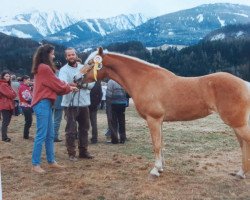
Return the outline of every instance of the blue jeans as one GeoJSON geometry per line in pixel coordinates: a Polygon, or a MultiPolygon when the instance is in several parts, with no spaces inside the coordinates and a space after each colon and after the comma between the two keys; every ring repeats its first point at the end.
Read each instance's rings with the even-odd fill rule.
{"type": "Polygon", "coordinates": [[[40,165],[41,161],[41,156],[43,144],[45,143],[46,155],[46,156],[48,163],[54,163],[55,161],[54,148],[54,130],[52,118],[52,105],[50,100],[48,99],[44,99],[40,101],[33,107],[33,109],[35,113],[37,122],[36,123],[36,128],[37,128],[36,132],[36,136],[34,142],[33,152],[32,155],[32,164],[36,166],[36,165],[40,165]]]}
{"type": "Polygon", "coordinates": [[[58,139],[59,137],[59,130],[62,118],[63,112],[63,108],[61,109],[53,109],[54,126],[55,137],[53,138],[58,139]]]}

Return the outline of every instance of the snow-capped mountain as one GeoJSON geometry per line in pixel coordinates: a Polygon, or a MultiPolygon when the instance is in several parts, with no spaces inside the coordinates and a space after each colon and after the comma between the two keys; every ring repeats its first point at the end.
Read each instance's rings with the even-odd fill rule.
{"type": "Polygon", "coordinates": [[[88,40],[97,39],[112,33],[116,33],[120,31],[128,30],[132,30],[138,26],[146,22],[149,18],[141,14],[131,14],[129,15],[120,15],[115,17],[104,19],[85,19],[78,22],[52,35],[50,35],[45,39],[52,41],[62,43],[67,45],[73,45],[78,44],[82,42],[86,42],[88,40]]]}
{"type": "Polygon", "coordinates": [[[190,9],[180,11],[168,14],[154,18],[139,26],[132,30],[116,33],[110,34],[105,37],[101,38],[99,41],[95,41],[95,44],[100,45],[104,45],[115,42],[123,42],[137,40],[143,42],[147,46],[159,46],[163,44],[188,45],[195,44],[212,31],[230,24],[243,24],[250,23],[250,6],[239,5],[237,4],[219,3],[217,4],[206,4],[190,9]]]}
{"type": "Polygon", "coordinates": [[[121,15],[116,17],[104,19],[76,19],[66,14],[60,14],[57,12],[31,12],[27,14],[21,14],[11,18],[4,17],[0,17],[0,32],[15,36],[39,40],[43,39],[69,46],[73,46],[79,49],[104,45],[117,42],[138,41],[142,42],[145,46],[156,47],[164,44],[177,45],[190,45],[198,43],[202,39],[209,33],[224,26],[235,24],[243,24],[250,23],[250,6],[225,3],[218,3],[216,4],[206,4],[193,8],[172,13],[149,19],[141,14],[131,15],[121,15]]]}
{"type": "Polygon", "coordinates": [[[79,20],[67,14],[54,11],[47,12],[43,12],[35,10],[35,11],[30,12],[16,15],[17,16],[12,17],[6,16],[0,17],[0,32],[2,32],[8,35],[16,36],[22,38],[27,38],[40,39],[46,36],[57,32],[77,22],[79,20]]]}
{"type": "Polygon", "coordinates": [[[220,29],[218,29],[208,34],[204,39],[206,41],[211,41],[224,40],[228,40],[245,39],[250,40],[250,23],[248,24],[244,24],[232,25],[226,26],[220,29]]]}

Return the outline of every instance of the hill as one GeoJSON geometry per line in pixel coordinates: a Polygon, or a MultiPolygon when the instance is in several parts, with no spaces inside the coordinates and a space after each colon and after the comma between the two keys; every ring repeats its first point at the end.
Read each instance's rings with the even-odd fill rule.
{"type": "MultiPolygon", "coordinates": [[[[6,70],[10,70],[10,71],[20,75],[26,74],[30,74],[32,63],[32,58],[34,53],[39,46],[41,44],[37,42],[30,39],[24,39],[6,35],[7,34],[0,33],[0,71],[6,70]]],[[[52,44],[55,46],[56,52],[56,59],[65,62],[64,57],[64,51],[65,47],[58,45],[52,44]]],[[[47,43],[46,41],[42,41],[43,43],[47,43]]]]}
{"type": "Polygon", "coordinates": [[[211,32],[204,38],[205,41],[209,41],[224,40],[240,40],[244,39],[246,40],[250,40],[250,23],[248,24],[243,24],[229,25],[211,32]]]}

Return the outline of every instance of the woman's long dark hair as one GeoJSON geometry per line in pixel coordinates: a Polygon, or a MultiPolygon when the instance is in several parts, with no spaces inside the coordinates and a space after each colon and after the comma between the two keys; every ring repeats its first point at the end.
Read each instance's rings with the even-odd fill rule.
{"type": "Polygon", "coordinates": [[[38,48],[33,57],[33,61],[31,73],[34,74],[36,74],[37,73],[39,64],[43,63],[44,64],[49,65],[54,72],[55,72],[55,67],[53,63],[49,58],[49,54],[55,49],[52,45],[48,44],[45,44],[39,47],[38,48]]]}
{"type": "MultiPolygon", "coordinates": [[[[10,75],[10,72],[6,71],[3,71],[1,74],[1,79],[4,80],[5,80],[4,77],[7,73],[8,74],[10,75]]],[[[7,83],[10,85],[11,85],[11,78],[7,83]]]]}

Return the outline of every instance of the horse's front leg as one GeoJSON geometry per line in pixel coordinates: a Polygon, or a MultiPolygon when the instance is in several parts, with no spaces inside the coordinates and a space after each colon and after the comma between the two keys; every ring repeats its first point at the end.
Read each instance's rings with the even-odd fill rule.
{"type": "Polygon", "coordinates": [[[147,121],[151,136],[153,145],[153,148],[155,156],[155,163],[154,168],[150,171],[150,175],[155,177],[159,177],[161,172],[163,171],[163,164],[162,147],[161,148],[162,140],[162,135],[161,131],[162,121],[161,119],[155,119],[150,117],[146,119],[148,120],[147,121]]]}

